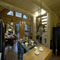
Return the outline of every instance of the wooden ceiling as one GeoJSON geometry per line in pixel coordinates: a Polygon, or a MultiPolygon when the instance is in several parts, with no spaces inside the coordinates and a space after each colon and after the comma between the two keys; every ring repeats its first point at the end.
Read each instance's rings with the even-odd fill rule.
{"type": "Polygon", "coordinates": [[[0,15],[3,15],[8,13],[9,11],[9,10],[1,6],[0,7],[0,15]]]}
{"type": "Polygon", "coordinates": [[[0,0],[6,3],[6,4],[2,4],[1,2],[0,5],[3,5],[4,6],[6,5],[7,6],[7,8],[10,8],[7,5],[9,4],[10,7],[12,7],[12,8],[17,9],[16,7],[18,7],[20,10],[19,11],[24,10],[21,12],[30,13],[32,14],[36,11],[41,7],[42,7],[41,4],[45,4],[48,8],[51,9],[51,11],[53,11],[57,15],[60,17],[60,0],[0,0]],[[15,7],[15,8],[14,7],[15,7]]]}
{"type": "Polygon", "coordinates": [[[19,12],[20,12],[24,13],[22,12],[30,14],[32,14],[30,15],[35,14],[33,13],[39,9],[41,7],[37,5],[30,0],[0,0],[2,1],[0,5],[3,5],[5,8],[5,5],[9,5],[9,7],[7,6],[8,9],[10,6],[10,10],[12,7],[12,11],[14,9],[18,11],[19,12]],[[5,2],[7,4],[4,4],[5,2]],[[18,7],[19,10],[17,10],[18,7]],[[4,3],[2,3],[3,1],[4,3]]]}
{"type": "Polygon", "coordinates": [[[5,2],[6,2],[13,5],[19,7],[17,8],[21,8],[28,11],[32,13],[36,11],[39,7],[40,6],[38,6],[30,0],[5,0],[5,2]]]}

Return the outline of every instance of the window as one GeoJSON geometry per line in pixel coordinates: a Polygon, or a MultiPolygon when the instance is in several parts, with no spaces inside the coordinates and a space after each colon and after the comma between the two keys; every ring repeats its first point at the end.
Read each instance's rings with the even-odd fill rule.
{"type": "Polygon", "coordinates": [[[43,19],[42,21],[47,21],[47,19],[43,19]]]}
{"type": "Polygon", "coordinates": [[[6,14],[9,15],[13,16],[13,11],[10,11],[6,14]]]}
{"type": "Polygon", "coordinates": [[[24,17],[22,18],[27,19],[27,16],[25,15],[22,16],[24,17]]]}
{"type": "Polygon", "coordinates": [[[25,31],[27,31],[27,24],[25,24],[25,31]]]}
{"type": "Polygon", "coordinates": [[[47,22],[42,22],[42,24],[47,24],[47,22]]]}
{"type": "Polygon", "coordinates": [[[16,17],[22,17],[22,13],[16,12],[16,17]]]}
{"type": "Polygon", "coordinates": [[[12,27],[9,23],[8,26],[8,33],[9,35],[13,34],[13,25],[12,27]]]}
{"type": "Polygon", "coordinates": [[[44,17],[40,17],[43,18],[47,18],[47,16],[42,16],[44,17]]]}
{"type": "Polygon", "coordinates": [[[44,15],[46,12],[44,9],[41,9],[41,15],[44,15]]]}

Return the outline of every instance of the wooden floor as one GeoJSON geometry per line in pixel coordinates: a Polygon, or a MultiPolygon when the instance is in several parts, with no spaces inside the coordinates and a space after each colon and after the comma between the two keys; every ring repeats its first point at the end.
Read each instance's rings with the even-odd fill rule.
{"type": "Polygon", "coordinates": [[[8,60],[18,60],[18,53],[17,55],[18,51],[17,46],[17,42],[16,42],[13,47],[9,46],[8,45],[5,49],[5,59],[8,60]]]}
{"type": "Polygon", "coordinates": [[[60,60],[60,56],[54,55],[53,55],[50,60],[60,60]]]}
{"type": "MultiPolygon", "coordinates": [[[[5,59],[8,60],[18,60],[18,53],[17,55],[18,51],[17,46],[17,41],[12,48],[10,45],[8,48],[8,45],[5,49],[5,59]]],[[[60,60],[60,56],[53,55],[50,60],[60,60]]],[[[28,56],[27,55],[27,57],[28,57],[28,56]]]]}

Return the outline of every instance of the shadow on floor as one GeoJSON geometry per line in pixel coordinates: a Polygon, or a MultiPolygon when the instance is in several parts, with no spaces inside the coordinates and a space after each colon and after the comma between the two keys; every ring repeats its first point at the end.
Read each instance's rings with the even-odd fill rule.
{"type": "Polygon", "coordinates": [[[50,60],[60,60],[60,56],[54,55],[53,54],[50,60]]]}

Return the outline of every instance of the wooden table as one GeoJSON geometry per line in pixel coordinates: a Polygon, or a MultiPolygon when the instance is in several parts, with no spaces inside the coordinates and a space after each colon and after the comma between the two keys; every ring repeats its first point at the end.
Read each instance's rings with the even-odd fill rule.
{"type": "MultiPolygon", "coordinates": [[[[44,51],[40,52],[42,51],[39,51],[39,55],[35,55],[34,52],[34,48],[25,54],[23,56],[23,60],[49,60],[52,55],[52,50],[49,49],[43,46],[42,45],[41,47],[43,47],[44,51]]],[[[38,50],[40,47],[40,46],[39,47],[38,45],[38,50]]]]}

